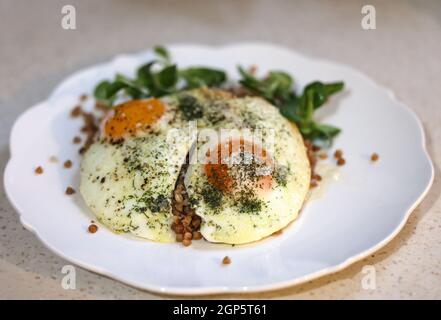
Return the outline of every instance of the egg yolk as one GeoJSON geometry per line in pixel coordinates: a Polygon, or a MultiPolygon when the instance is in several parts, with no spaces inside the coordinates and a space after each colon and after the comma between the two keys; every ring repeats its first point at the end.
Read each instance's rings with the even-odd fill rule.
{"type": "Polygon", "coordinates": [[[104,132],[105,136],[113,140],[118,140],[123,138],[128,135],[134,135],[139,131],[148,129],[152,125],[164,114],[166,107],[164,103],[157,99],[145,99],[143,100],[133,100],[122,104],[115,107],[113,116],[107,120],[104,126],[104,132]]]}
{"type": "Polygon", "coordinates": [[[259,194],[265,193],[270,190],[273,184],[272,170],[273,166],[273,162],[266,150],[257,146],[253,143],[242,139],[234,140],[230,139],[228,142],[219,144],[214,149],[208,151],[206,155],[208,160],[204,167],[205,173],[209,182],[218,189],[228,193],[234,193],[244,189],[250,189],[255,190],[259,194]]]}

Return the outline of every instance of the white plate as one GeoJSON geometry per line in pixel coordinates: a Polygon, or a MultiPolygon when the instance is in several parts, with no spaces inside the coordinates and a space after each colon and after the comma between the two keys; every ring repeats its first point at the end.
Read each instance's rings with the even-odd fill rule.
{"type": "Polygon", "coordinates": [[[87,233],[87,227],[93,218],[78,194],[70,198],[63,193],[68,185],[78,188],[78,165],[80,160],[76,146],[71,143],[80,126],[80,120],[71,120],[68,115],[82,93],[91,92],[94,84],[119,72],[132,75],[136,67],[152,58],[151,52],[119,56],[109,63],[91,67],[75,74],[61,83],[47,100],[31,108],[16,121],[10,137],[11,158],[6,169],[4,181],[8,197],[19,213],[24,226],[36,234],[47,247],[67,260],[85,268],[140,288],[158,292],[178,294],[208,294],[226,292],[250,292],[274,289],[300,283],[339,270],[379,249],[394,237],[404,225],[409,215],[429,189],[433,179],[433,167],[425,148],[425,140],[422,126],[413,112],[395,99],[391,92],[379,86],[354,69],[329,62],[309,58],[283,48],[262,44],[240,44],[223,47],[208,47],[196,45],[169,46],[175,61],[181,66],[198,64],[225,68],[232,77],[237,77],[236,65],[258,64],[259,70],[280,69],[294,74],[299,88],[307,82],[318,79],[325,81],[345,80],[347,92],[332,100],[319,116],[327,122],[342,128],[344,132],[335,140],[335,145],[344,150],[347,163],[341,170],[341,178],[331,185],[323,196],[307,203],[299,219],[280,235],[255,244],[235,247],[198,242],[187,248],[179,244],[159,244],[114,234],[102,226],[96,234],[87,233]],[[54,154],[62,161],[70,158],[75,163],[74,169],[67,170],[47,161],[54,154]],[[373,165],[369,159],[371,152],[379,152],[380,160],[373,165]],[[33,169],[40,164],[46,169],[43,175],[36,176],[33,169]],[[233,261],[229,266],[222,266],[221,261],[227,254],[233,261]]]}

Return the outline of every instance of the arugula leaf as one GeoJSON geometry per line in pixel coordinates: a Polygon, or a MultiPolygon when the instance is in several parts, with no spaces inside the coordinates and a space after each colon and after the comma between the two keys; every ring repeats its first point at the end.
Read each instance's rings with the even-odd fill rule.
{"type": "Polygon", "coordinates": [[[185,69],[179,71],[179,75],[186,81],[186,89],[192,89],[202,87],[218,87],[222,85],[226,81],[227,77],[225,72],[220,70],[203,67],[193,67],[185,69]]]}

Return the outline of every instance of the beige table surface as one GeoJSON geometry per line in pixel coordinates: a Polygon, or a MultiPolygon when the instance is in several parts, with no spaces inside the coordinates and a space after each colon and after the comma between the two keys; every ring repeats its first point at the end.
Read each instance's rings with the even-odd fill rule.
{"type": "MultiPolygon", "coordinates": [[[[182,1],[118,1],[114,0],[98,1],[0,0],[0,160],[1,174],[9,156],[8,145],[9,132],[13,122],[21,112],[46,97],[57,83],[76,69],[106,60],[121,52],[133,52],[150,47],[158,43],[193,42],[219,44],[248,40],[254,40],[274,42],[313,56],[322,57],[354,66],[391,89],[419,115],[425,127],[429,152],[436,166],[434,185],[425,199],[412,215],[405,227],[393,241],[370,257],[353,265],[341,272],[301,285],[271,292],[241,296],[220,296],[246,298],[441,298],[441,210],[439,168],[441,161],[441,98],[441,1],[182,1]],[[74,4],[77,14],[77,30],[65,31],[60,26],[62,4],[74,4]],[[361,7],[365,4],[374,4],[377,15],[377,29],[368,31],[361,29],[361,7]],[[374,265],[376,272],[377,286],[376,290],[364,290],[361,285],[362,269],[364,265],[374,265]]],[[[63,290],[60,284],[62,278],[61,267],[68,263],[47,250],[34,236],[20,225],[16,214],[6,198],[2,183],[0,189],[0,298],[66,298],[70,299],[163,298],[77,268],[77,290],[63,290]]]]}

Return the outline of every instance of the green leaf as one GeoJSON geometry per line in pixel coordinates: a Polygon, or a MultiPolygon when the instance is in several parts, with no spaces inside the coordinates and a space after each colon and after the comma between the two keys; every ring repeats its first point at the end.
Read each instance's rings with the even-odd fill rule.
{"type": "Polygon", "coordinates": [[[265,93],[262,87],[261,81],[260,81],[240,66],[238,66],[238,70],[242,78],[239,82],[245,87],[256,93],[263,95],[265,98],[265,93]]]}
{"type": "Polygon", "coordinates": [[[111,106],[116,98],[116,96],[119,90],[120,90],[127,86],[123,83],[119,81],[110,82],[108,81],[104,81],[100,83],[95,87],[94,94],[95,98],[108,106],[111,106]]]}
{"type": "Polygon", "coordinates": [[[120,90],[127,87],[127,85],[125,82],[118,80],[115,81],[111,83],[110,84],[107,90],[107,98],[110,99],[114,97],[120,90]]]}
{"type": "Polygon", "coordinates": [[[276,84],[278,88],[284,91],[291,90],[291,89],[293,82],[292,77],[288,74],[284,72],[280,71],[270,71],[268,77],[263,81],[266,83],[271,85],[272,84],[276,84]]]}
{"type": "Polygon", "coordinates": [[[171,57],[168,51],[165,47],[159,45],[154,47],[154,53],[163,60],[167,63],[170,63],[171,59],[171,57]]]}
{"type": "Polygon", "coordinates": [[[284,72],[280,71],[271,71],[266,79],[264,79],[263,84],[265,88],[266,97],[267,96],[271,97],[271,99],[281,99],[288,97],[292,89],[293,83],[292,77],[288,74],[284,72]]]}
{"type": "Polygon", "coordinates": [[[124,90],[127,95],[133,99],[140,99],[148,97],[149,96],[143,93],[138,89],[133,87],[128,87],[124,89],[124,90]]]}
{"type": "Polygon", "coordinates": [[[151,70],[152,66],[157,62],[153,61],[141,66],[137,71],[137,77],[136,82],[140,85],[148,88],[149,89],[153,88],[154,90],[155,85],[153,76],[151,70]]]}
{"type": "Polygon", "coordinates": [[[110,86],[110,82],[106,80],[97,84],[94,90],[94,97],[98,100],[103,101],[108,99],[107,91],[108,93],[108,87],[110,86]]]}
{"type": "MultiPolygon", "coordinates": [[[[297,95],[293,89],[293,79],[287,72],[271,70],[265,78],[259,79],[239,65],[238,70],[241,77],[239,82],[246,88],[255,94],[262,97],[276,106],[284,117],[297,124],[303,136],[308,139],[319,139],[327,143],[331,143],[333,139],[341,130],[333,126],[314,122],[313,115],[315,110],[323,106],[331,95],[344,89],[344,82],[324,83],[317,81],[308,84],[304,89],[301,95],[297,95]]],[[[95,98],[111,106],[121,91],[134,99],[149,97],[158,97],[179,91],[177,87],[180,81],[185,82],[185,89],[192,89],[202,87],[220,87],[227,79],[226,73],[221,70],[204,67],[194,67],[178,70],[177,66],[170,63],[170,55],[164,47],[154,47],[154,52],[159,58],[138,68],[135,79],[130,79],[120,74],[116,75],[114,81],[102,81],[94,89],[95,98]]],[[[184,96],[179,97],[179,107],[187,119],[196,119],[203,116],[203,108],[197,103],[196,99],[184,96]]]]}
{"type": "Polygon", "coordinates": [[[318,81],[316,81],[307,85],[304,90],[304,94],[311,94],[311,97],[314,109],[317,109],[322,106],[325,102],[327,98],[327,93],[326,95],[325,87],[323,83],[318,81]]]}
{"type": "Polygon", "coordinates": [[[123,75],[119,74],[117,74],[115,78],[115,80],[111,85],[111,89],[110,87],[109,91],[113,91],[113,96],[116,96],[119,92],[123,90],[127,95],[134,99],[139,99],[148,96],[148,91],[137,82],[135,80],[129,79],[123,75]]]}
{"type": "Polygon", "coordinates": [[[315,107],[314,100],[314,92],[311,90],[307,90],[309,91],[306,91],[305,110],[303,122],[309,123],[313,121],[313,115],[315,107]]]}
{"type": "Polygon", "coordinates": [[[240,66],[238,66],[238,70],[242,78],[240,82],[243,86],[247,88],[253,92],[262,96],[269,101],[278,106],[285,100],[288,99],[292,91],[292,87],[293,83],[292,77],[288,74],[284,72],[280,71],[271,71],[265,79],[259,80],[240,66]]]}
{"type": "Polygon", "coordinates": [[[325,84],[325,87],[326,95],[329,96],[340,91],[344,89],[344,82],[334,82],[336,83],[331,83],[325,84]]]}
{"type": "Polygon", "coordinates": [[[164,90],[173,90],[178,80],[178,74],[176,65],[172,65],[167,67],[166,67],[162,70],[156,75],[157,79],[157,83],[160,88],[164,90]]]}
{"type": "Polygon", "coordinates": [[[326,84],[319,81],[316,81],[309,84],[305,87],[304,92],[313,91],[313,97],[314,109],[318,109],[320,107],[328,100],[329,96],[340,91],[344,88],[344,83],[340,82],[330,83],[326,84]]]}
{"type": "Polygon", "coordinates": [[[303,94],[299,100],[299,114],[301,118],[300,122],[298,124],[301,132],[304,137],[313,140],[321,140],[327,144],[330,144],[335,136],[339,134],[340,129],[330,125],[322,124],[318,123],[313,120],[313,112],[327,100],[327,96],[325,93],[325,85],[319,82],[314,82],[305,87],[303,94]]]}
{"type": "Polygon", "coordinates": [[[181,70],[180,69],[180,74],[186,82],[186,88],[192,89],[202,87],[220,87],[227,79],[226,73],[223,71],[215,69],[203,67],[193,67],[181,70]]]}
{"type": "Polygon", "coordinates": [[[324,124],[314,123],[312,127],[312,134],[310,134],[312,139],[319,139],[324,141],[328,143],[329,144],[331,143],[333,138],[341,132],[341,129],[338,128],[330,125],[324,124]]]}
{"type": "Polygon", "coordinates": [[[137,76],[136,83],[142,86],[147,88],[150,95],[155,97],[159,97],[173,92],[177,89],[175,87],[178,81],[178,73],[176,65],[170,65],[165,67],[161,70],[157,72],[152,72],[152,67],[157,63],[155,60],[140,67],[137,71],[137,76]]]}
{"type": "Polygon", "coordinates": [[[94,91],[94,95],[96,99],[110,106],[111,106],[116,99],[119,92],[124,91],[128,95],[134,99],[145,97],[147,94],[146,90],[136,82],[132,80],[127,78],[123,75],[117,74],[113,82],[107,81],[103,81],[96,86],[94,91]]]}
{"type": "Polygon", "coordinates": [[[136,91],[140,94],[147,94],[147,93],[146,89],[142,87],[139,83],[134,80],[128,78],[123,75],[119,74],[117,74],[115,78],[115,82],[114,83],[117,87],[118,85],[122,88],[128,88],[132,89],[136,91]]]}
{"type": "Polygon", "coordinates": [[[238,70],[241,77],[240,82],[242,85],[254,93],[264,98],[278,107],[282,115],[289,120],[295,122],[298,126],[303,136],[309,139],[321,139],[328,143],[341,131],[332,126],[316,123],[313,119],[314,111],[326,103],[329,96],[342,90],[344,86],[343,82],[338,82],[325,84],[319,81],[315,81],[307,85],[304,89],[301,95],[297,97],[293,89],[293,80],[290,75],[282,71],[273,71],[269,72],[267,77],[261,80],[255,77],[239,65],[238,70]]]}
{"type": "Polygon", "coordinates": [[[298,114],[298,108],[299,102],[298,98],[294,96],[294,97],[289,100],[285,101],[279,108],[280,112],[285,118],[298,124],[302,121],[301,117],[298,114]]]}

